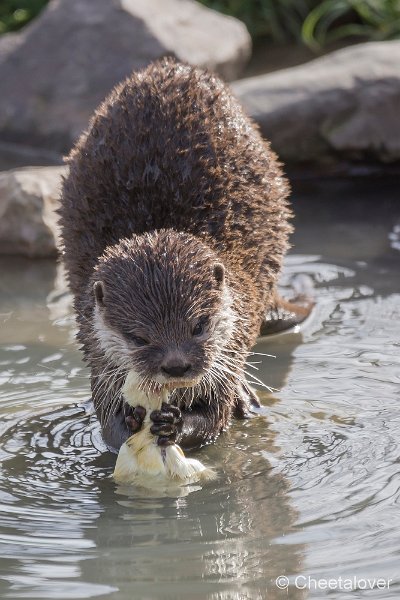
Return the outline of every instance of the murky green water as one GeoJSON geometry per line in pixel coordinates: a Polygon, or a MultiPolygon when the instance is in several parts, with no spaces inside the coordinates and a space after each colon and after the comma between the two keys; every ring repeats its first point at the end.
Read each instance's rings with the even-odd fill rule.
{"type": "Polygon", "coordinates": [[[395,193],[378,182],[374,185],[310,187],[296,196],[297,228],[293,250],[287,261],[283,282],[287,286],[298,275],[312,279],[318,304],[313,316],[302,330],[262,342],[256,351],[276,355],[276,359],[253,355],[251,361],[259,361],[259,377],[281,391],[262,395],[264,408],[251,422],[238,422],[212,446],[201,450],[202,459],[217,466],[219,481],[177,497],[160,497],[138,490],[117,488],[109,477],[116,457],[105,451],[95,419],[90,410],[87,374],[73,341],[73,321],[62,281],[53,263],[0,260],[0,412],[0,486],[1,598],[60,598],[237,600],[269,598],[398,598],[400,594],[400,206],[395,193]],[[337,591],[302,590],[306,578],[358,578],[359,589],[367,579],[393,580],[382,589],[337,591]],[[289,577],[290,589],[280,591],[274,583],[279,574],[289,577]]]}

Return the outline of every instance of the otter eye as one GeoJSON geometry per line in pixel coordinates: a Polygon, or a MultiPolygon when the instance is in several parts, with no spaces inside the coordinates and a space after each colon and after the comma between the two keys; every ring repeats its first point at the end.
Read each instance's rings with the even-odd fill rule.
{"type": "Polygon", "coordinates": [[[192,335],[195,336],[200,336],[204,331],[207,321],[206,319],[201,319],[194,327],[192,330],[192,335]]]}
{"type": "Polygon", "coordinates": [[[149,342],[145,339],[141,337],[136,336],[132,336],[132,339],[136,346],[144,346],[149,344],[149,342]]]}

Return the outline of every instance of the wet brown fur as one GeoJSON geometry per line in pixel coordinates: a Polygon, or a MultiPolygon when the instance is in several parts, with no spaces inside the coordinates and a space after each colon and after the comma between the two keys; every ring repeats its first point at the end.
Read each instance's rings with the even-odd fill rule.
{"type": "MultiPolygon", "coordinates": [[[[64,182],[60,215],[65,263],[77,313],[78,335],[86,360],[92,369],[92,387],[94,399],[107,361],[93,335],[93,313],[95,304],[92,286],[96,278],[107,275],[99,256],[115,253],[114,269],[124,278],[124,269],[130,269],[129,260],[122,260],[121,240],[126,238],[127,254],[137,235],[164,230],[163,241],[184,254],[186,248],[210,253],[210,260],[218,259],[225,266],[225,280],[233,298],[233,308],[238,320],[233,339],[229,341],[229,351],[243,363],[260,330],[264,314],[275,305],[276,285],[289,235],[288,186],[275,155],[226,86],[210,73],[166,59],[132,76],[118,86],[98,109],[68,159],[70,171],[64,182]]],[[[206,416],[201,437],[205,440],[212,439],[225,427],[235,410],[238,415],[246,413],[249,398],[233,376],[218,396],[196,398],[190,410],[206,416]]],[[[107,424],[104,415],[104,398],[101,410],[97,399],[98,414],[103,423],[105,439],[117,448],[130,435],[123,418],[123,402],[113,404],[112,426],[107,424]]],[[[112,302],[120,311],[121,319],[129,322],[129,291],[123,285],[114,287],[112,302]]],[[[195,282],[194,288],[200,298],[211,277],[208,267],[195,273],[188,268],[188,274],[195,282]]],[[[117,397],[121,382],[114,382],[108,391],[108,405],[117,397]]],[[[166,301],[158,297],[157,290],[146,290],[155,306],[166,301]]],[[[145,308],[154,317],[156,310],[147,304],[145,308]]]]}

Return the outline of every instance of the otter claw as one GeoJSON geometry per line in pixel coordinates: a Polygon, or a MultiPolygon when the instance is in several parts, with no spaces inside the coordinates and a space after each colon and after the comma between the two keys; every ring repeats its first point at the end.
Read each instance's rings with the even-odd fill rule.
{"type": "Polygon", "coordinates": [[[173,414],[175,418],[179,419],[180,420],[182,419],[181,410],[177,407],[169,404],[165,402],[162,403],[161,411],[165,412],[169,412],[173,414]]]}
{"type": "Polygon", "coordinates": [[[132,435],[133,434],[140,430],[142,426],[146,413],[146,409],[141,406],[136,406],[132,413],[125,417],[125,422],[128,427],[131,431],[132,435]]]}
{"type": "Polygon", "coordinates": [[[167,423],[158,423],[151,426],[150,431],[153,435],[170,436],[174,431],[174,429],[173,424],[167,423]]]}
{"type": "Polygon", "coordinates": [[[176,434],[174,438],[170,437],[160,436],[158,439],[157,443],[158,445],[163,447],[175,444],[176,434]]]}
{"type": "Polygon", "coordinates": [[[181,429],[183,420],[180,409],[163,402],[160,410],[155,410],[150,414],[150,418],[153,422],[150,430],[152,434],[159,436],[157,442],[159,446],[167,446],[175,443],[177,436],[181,429]]]}
{"type": "Polygon", "coordinates": [[[156,410],[151,413],[150,418],[153,422],[158,424],[165,423],[169,423],[173,424],[174,422],[174,416],[170,413],[164,413],[160,410],[156,410]]]}

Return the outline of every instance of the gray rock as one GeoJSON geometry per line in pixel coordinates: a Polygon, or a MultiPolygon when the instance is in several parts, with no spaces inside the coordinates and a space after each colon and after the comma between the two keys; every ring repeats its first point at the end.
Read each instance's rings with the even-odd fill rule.
{"type": "Polygon", "coordinates": [[[335,161],[338,157],[352,159],[373,159],[386,162],[400,160],[400,40],[351,46],[300,66],[236,82],[233,87],[249,113],[259,124],[264,135],[270,139],[274,148],[283,159],[290,162],[309,161],[335,161]]]}
{"type": "Polygon", "coordinates": [[[251,47],[250,37],[244,25],[237,20],[220,14],[192,0],[80,0],[53,0],[35,21],[19,33],[4,36],[0,43],[0,81],[4,82],[0,100],[0,136],[3,141],[20,142],[29,146],[36,145],[63,152],[67,151],[87,124],[91,113],[117,82],[121,81],[135,69],[142,68],[153,60],[171,54],[185,61],[213,69],[228,80],[235,78],[250,55],[251,47]]]}
{"type": "Polygon", "coordinates": [[[65,172],[65,167],[36,167],[11,170],[0,173],[0,254],[25,256],[30,257],[45,257],[56,256],[59,235],[56,211],[59,204],[61,177],[65,172]]]}

